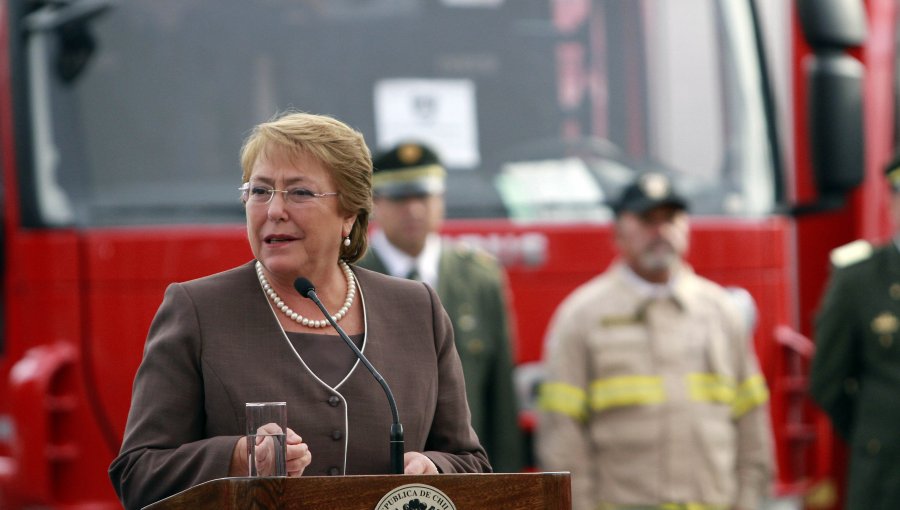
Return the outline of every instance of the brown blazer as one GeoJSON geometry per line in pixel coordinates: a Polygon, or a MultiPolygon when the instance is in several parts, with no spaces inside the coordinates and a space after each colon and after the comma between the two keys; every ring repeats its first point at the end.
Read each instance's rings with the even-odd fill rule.
{"type": "MultiPolygon", "coordinates": [[[[289,426],[303,437],[313,456],[304,476],[390,473],[389,438],[391,415],[383,390],[359,361],[339,387],[332,388],[319,381],[293,353],[260,287],[251,262],[228,271],[189,282],[170,285],[149,330],[143,358],[134,382],[132,400],[121,451],[108,470],[115,489],[126,508],[138,508],[202,482],[227,476],[234,445],[245,432],[245,402],[287,401],[289,426]]],[[[366,333],[362,350],[394,392],[405,435],[405,451],[423,451],[443,473],[491,471],[487,458],[471,425],[461,367],[450,322],[435,292],[423,283],[394,278],[355,267],[366,318],[366,333]]]]}

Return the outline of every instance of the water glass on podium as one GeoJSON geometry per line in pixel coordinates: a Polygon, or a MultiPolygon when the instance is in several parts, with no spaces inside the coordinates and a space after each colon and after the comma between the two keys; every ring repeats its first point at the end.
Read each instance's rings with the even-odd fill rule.
{"type": "Polygon", "coordinates": [[[287,476],[286,463],[286,441],[287,421],[286,402],[253,402],[246,405],[247,439],[250,477],[287,476]]]}

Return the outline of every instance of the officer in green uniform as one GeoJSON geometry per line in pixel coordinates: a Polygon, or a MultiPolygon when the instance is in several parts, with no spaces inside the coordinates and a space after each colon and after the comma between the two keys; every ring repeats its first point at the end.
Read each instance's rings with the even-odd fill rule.
{"type": "Polygon", "coordinates": [[[444,197],[446,172],[434,151],[423,144],[410,142],[401,144],[377,156],[373,162],[374,219],[377,226],[370,238],[370,251],[358,262],[359,266],[395,276],[421,280],[435,288],[453,324],[456,344],[462,363],[473,426],[496,472],[518,472],[525,466],[524,441],[517,422],[518,407],[513,385],[511,346],[506,304],[506,278],[502,268],[492,256],[480,250],[441,238],[438,233],[444,218],[444,197]]]}
{"type": "Polygon", "coordinates": [[[900,227],[900,158],[896,158],[886,169],[892,193],[890,206],[896,234],[890,243],[874,248],[865,241],[856,241],[832,251],[833,272],[816,319],[815,334],[817,346],[811,369],[810,391],[814,399],[829,416],[835,430],[848,441],[850,462],[846,502],[847,510],[879,510],[900,509],[900,366],[900,227]]]}

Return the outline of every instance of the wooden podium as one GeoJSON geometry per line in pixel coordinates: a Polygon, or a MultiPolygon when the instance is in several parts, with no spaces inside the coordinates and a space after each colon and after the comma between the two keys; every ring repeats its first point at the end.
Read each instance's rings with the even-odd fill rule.
{"type": "Polygon", "coordinates": [[[415,497],[415,502],[409,508],[447,510],[454,507],[459,510],[490,508],[528,510],[532,509],[571,510],[570,473],[481,474],[401,475],[374,475],[323,477],[277,478],[224,478],[203,483],[147,506],[144,510],[247,509],[304,509],[377,510],[403,509],[403,498],[415,497]]]}

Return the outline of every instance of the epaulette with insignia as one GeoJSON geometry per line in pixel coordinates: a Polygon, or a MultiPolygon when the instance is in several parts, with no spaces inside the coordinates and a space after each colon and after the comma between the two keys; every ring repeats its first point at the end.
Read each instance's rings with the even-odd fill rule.
{"type": "Polygon", "coordinates": [[[864,260],[870,257],[873,252],[873,247],[868,241],[862,240],[857,240],[836,248],[830,252],[830,260],[833,266],[840,268],[848,266],[864,260]]]}
{"type": "Polygon", "coordinates": [[[466,241],[460,240],[456,240],[453,244],[453,248],[458,254],[463,255],[471,254],[476,249],[473,245],[466,241]]]}
{"type": "Polygon", "coordinates": [[[454,250],[458,256],[464,259],[475,263],[475,265],[492,271],[498,266],[499,262],[497,258],[491,253],[486,250],[464,241],[457,241],[454,246],[454,250]]]}
{"type": "Polygon", "coordinates": [[[497,263],[497,258],[491,253],[484,250],[474,250],[474,257],[480,262],[484,264],[492,265],[497,263]]]}

